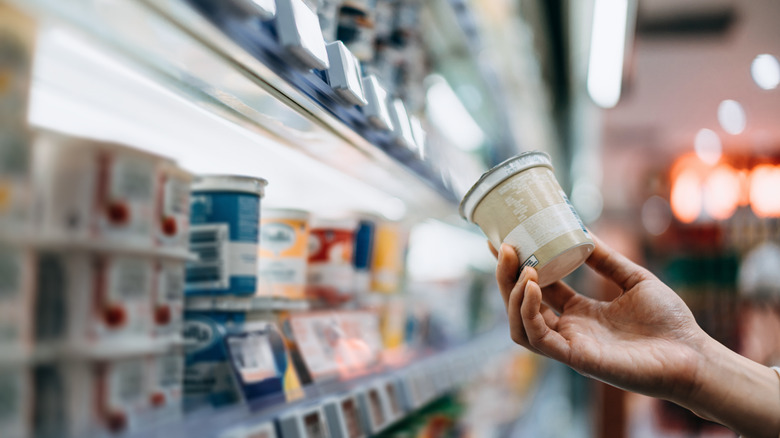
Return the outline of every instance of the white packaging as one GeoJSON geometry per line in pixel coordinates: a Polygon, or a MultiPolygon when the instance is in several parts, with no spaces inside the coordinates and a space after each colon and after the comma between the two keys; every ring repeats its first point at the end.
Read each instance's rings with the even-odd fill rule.
{"type": "Polygon", "coordinates": [[[32,402],[33,398],[30,373],[28,368],[19,366],[12,366],[8,367],[0,366],[0,429],[3,437],[14,438],[23,438],[32,436],[32,423],[33,417],[32,402]]]}
{"type": "Polygon", "coordinates": [[[182,406],[184,363],[183,353],[173,352],[155,356],[148,358],[149,370],[149,386],[147,398],[150,408],[149,417],[151,422],[157,424],[179,419],[182,414],[182,406]]]}
{"type": "Polygon", "coordinates": [[[155,283],[152,307],[152,313],[153,335],[155,339],[174,341],[180,339],[182,327],[184,303],[185,271],[185,261],[160,261],[155,264],[155,283]]]}
{"type": "Polygon", "coordinates": [[[158,245],[175,250],[186,251],[189,246],[190,208],[190,199],[192,175],[170,162],[163,162],[158,171],[159,178],[157,200],[158,210],[155,215],[156,225],[156,241],[158,245]]]}
{"type": "Polygon", "coordinates": [[[341,41],[336,41],[327,45],[327,50],[330,66],[327,71],[327,75],[328,81],[332,88],[342,97],[353,105],[364,106],[368,103],[365,96],[360,67],[360,63],[357,59],[341,41]]]}
{"type": "Polygon", "coordinates": [[[0,245],[0,359],[24,356],[32,352],[34,345],[34,321],[33,314],[34,298],[34,276],[35,266],[32,251],[8,245],[0,245]]]}
{"type": "Polygon", "coordinates": [[[66,259],[66,265],[70,278],[83,280],[80,285],[72,285],[68,293],[70,304],[69,310],[72,317],[70,327],[70,339],[73,344],[80,347],[102,351],[129,348],[137,348],[151,343],[151,304],[154,270],[154,260],[142,257],[98,255],[77,255],[66,259]]]}
{"type": "Polygon", "coordinates": [[[35,216],[42,233],[45,237],[81,241],[106,241],[139,246],[152,246],[154,233],[159,163],[163,160],[159,157],[127,147],[109,143],[71,137],[48,132],[40,132],[35,142],[33,168],[36,204],[35,216]]]}
{"type": "Polygon", "coordinates": [[[380,84],[378,79],[373,75],[369,75],[363,78],[363,83],[365,95],[367,101],[367,105],[361,109],[374,127],[384,130],[391,130],[395,128],[389,112],[387,102],[388,98],[388,94],[384,87],[380,84]]]}

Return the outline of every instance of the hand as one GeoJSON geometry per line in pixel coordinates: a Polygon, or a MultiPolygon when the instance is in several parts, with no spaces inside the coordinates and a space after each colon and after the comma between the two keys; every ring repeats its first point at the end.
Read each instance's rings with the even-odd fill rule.
{"type": "Polygon", "coordinates": [[[598,301],[579,294],[561,281],[541,289],[537,282],[538,277],[535,269],[526,267],[517,280],[519,260],[514,250],[506,243],[500,248],[497,281],[507,309],[512,339],[526,348],[564,363],[581,373],[622,388],[664,398],[685,397],[691,390],[702,347],[709,338],[697,324],[691,312],[679,296],[649,272],[595,239],[597,246],[587,262],[591,267],[621,287],[623,291],[619,297],[609,302],[598,301]]]}
{"type": "Polygon", "coordinates": [[[708,336],[697,324],[691,312],[679,296],[652,274],[594,238],[596,246],[586,264],[622,289],[620,296],[609,302],[592,299],[579,294],[561,281],[540,289],[536,269],[526,267],[517,279],[519,260],[514,250],[504,243],[498,251],[491,248],[500,261],[495,275],[508,312],[512,340],[533,351],[564,363],[581,373],[621,388],[673,401],[710,420],[718,422],[747,437],[777,437],[780,430],[780,383],[774,371],[735,353],[708,336]]]}

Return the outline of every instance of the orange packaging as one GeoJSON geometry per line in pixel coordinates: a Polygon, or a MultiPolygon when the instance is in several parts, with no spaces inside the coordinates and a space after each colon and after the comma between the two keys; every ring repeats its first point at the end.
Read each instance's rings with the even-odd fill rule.
{"type": "Polygon", "coordinates": [[[301,300],[305,298],[309,234],[309,213],[301,210],[285,209],[270,209],[261,211],[260,230],[260,241],[258,253],[259,264],[257,296],[269,296],[294,300],[301,300]]]}
{"type": "Polygon", "coordinates": [[[376,234],[373,254],[371,288],[372,292],[391,293],[398,292],[400,287],[406,242],[406,238],[399,224],[393,223],[377,223],[376,234]]]}

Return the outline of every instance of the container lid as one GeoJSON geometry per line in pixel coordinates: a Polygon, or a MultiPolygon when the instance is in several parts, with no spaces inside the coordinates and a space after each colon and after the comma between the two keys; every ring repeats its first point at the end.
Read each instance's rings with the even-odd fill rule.
{"type": "Polygon", "coordinates": [[[525,152],[510,158],[495,166],[483,174],[480,178],[465,195],[459,206],[459,213],[465,219],[471,222],[473,213],[477,206],[486,195],[495,187],[510,177],[529,168],[543,166],[552,169],[551,158],[547,153],[536,151],[525,152]]]}
{"type": "Polygon", "coordinates": [[[311,214],[305,210],[289,208],[277,208],[272,207],[268,208],[263,208],[261,211],[261,219],[266,218],[273,218],[277,219],[281,218],[298,219],[309,219],[311,214]]]}
{"type": "Polygon", "coordinates": [[[356,218],[346,217],[336,218],[316,217],[311,220],[311,229],[326,229],[347,230],[354,231],[358,225],[358,221],[356,218]]]}
{"type": "Polygon", "coordinates": [[[259,195],[260,197],[264,196],[264,187],[269,184],[265,179],[246,176],[230,175],[203,175],[197,177],[192,185],[192,191],[197,192],[239,192],[259,195]]]}

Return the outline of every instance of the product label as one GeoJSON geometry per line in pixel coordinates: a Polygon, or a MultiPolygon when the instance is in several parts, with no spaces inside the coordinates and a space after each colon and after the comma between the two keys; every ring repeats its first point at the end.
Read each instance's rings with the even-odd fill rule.
{"type": "Polygon", "coordinates": [[[113,160],[112,165],[108,171],[110,172],[109,189],[105,199],[101,200],[104,207],[104,224],[109,232],[132,236],[145,240],[151,239],[153,218],[156,174],[154,159],[145,160],[128,157],[124,157],[117,153],[112,156],[113,160]]]}
{"type": "Polygon", "coordinates": [[[29,385],[29,381],[25,372],[21,369],[12,369],[4,368],[0,370],[0,430],[12,437],[23,437],[29,435],[29,425],[25,422],[30,418],[29,405],[32,396],[29,385]]]}
{"type": "Polygon", "coordinates": [[[572,231],[581,229],[582,227],[578,219],[572,212],[571,208],[565,202],[542,209],[522,222],[505,237],[504,242],[520,249],[521,256],[528,257],[560,235],[572,231]]]}
{"type": "Polygon", "coordinates": [[[288,224],[279,222],[268,222],[261,225],[260,242],[260,246],[262,250],[271,252],[274,256],[279,257],[281,253],[293,247],[296,240],[296,230],[288,224]]]}
{"type": "Polygon", "coordinates": [[[136,417],[143,406],[145,385],[144,362],[141,358],[114,362],[107,365],[105,378],[107,383],[104,388],[107,405],[103,407],[103,412],[111,416],[122,415],[124,424],[132,429],[135,425],[136,417]]]}
{"type": "Polygon", "coordinates": [[[186,249],[187,247],[189,230],[190,186],[189,182],[178,178],[174,175],[167,174],[163,179],[164,182],[162,196],[162,208],[159,219],[159,242],[165,245],[174,246],[180,249],[186,249]]]}
{"type": "Polygon", "coordinates": [[[278,372],[275,365],[274,354],[271,347],[269,338],[267,334],[252,332],[246,336],[230,337],[228,342],[233,362],[241,375],[242,380],[246,383],[258,382],[264,380],[277,377],[278,372]]]}
{"type": "MultiPolygon", "coordinates": [[[[154,267],[151,261],[138,258],[115,257],[107,260],[101,266],[108,270],[107,274],[106,295],[98,297],[102,303],[98,317],[98,335],[107,333],[140,336],[150,336],[150,319],[152,280],[154,267]]],[[[95,291],[100,294],[102,290],[95,291]]]]}

